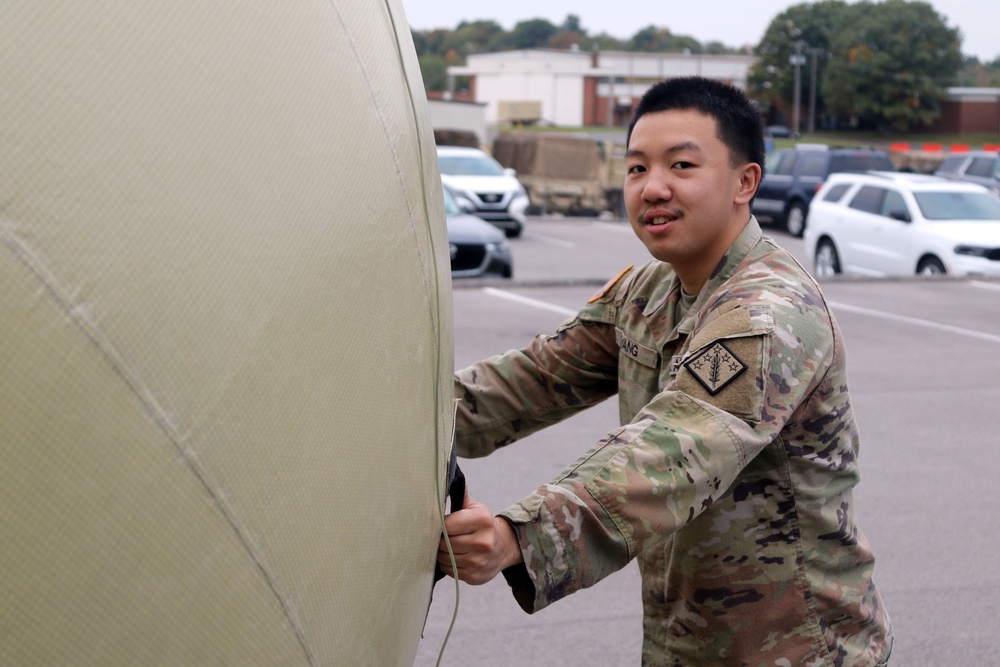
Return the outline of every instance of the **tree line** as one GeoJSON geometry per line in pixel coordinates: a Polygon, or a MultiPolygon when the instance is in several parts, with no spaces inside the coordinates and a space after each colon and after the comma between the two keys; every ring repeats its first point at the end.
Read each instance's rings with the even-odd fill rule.
{"type": "Polygon", "coordinates": [[[714,41],[703,43],[691,36],[676,34],[666,27],[650,25],[623,39],[604,33],[591,34],[572,13],[559,26],[540,18],[521,21],[508,31],[491,19],[460,23],[454,30],[442,29],[411,31],[427,91],[438,91],[447,89],[447,66],[464,64],[468,54],[533,48],[578,49],[585,51],[619,51],[708,54],[747,53],[758,57],[748,79],[748,94],[770,109],[790,109],[794,99],[795,61],[800,62],[800,95],[803,108],[812,100],[818,128],[850,127],[864,129],[897,130],[918,129],[936,120],[948,86],[1000,87],[1000,55],[989,63],[961,53],[961,31],[951,26],[927,2],[904,0],[847,2],[840,0],[795,4],[773,18],[759,43],[733,46],[714,41]]]}

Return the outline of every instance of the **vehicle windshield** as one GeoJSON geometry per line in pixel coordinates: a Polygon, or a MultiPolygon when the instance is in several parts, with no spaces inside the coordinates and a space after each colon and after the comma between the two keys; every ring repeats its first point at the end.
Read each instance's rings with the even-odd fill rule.
{"type": "Polygon", "coordinates": [[[831,157],[829,172],[861,172],[869,170],[886,170],[895,171],[895,168],[891,161],[888,157],[876,154],[850,154],[846,155],[835,155],[831,157]]]}
{"type": "Polygon", "coordinates": [[[454,216],[463,213],[451,192],[446,186],[442,188],[446,216],[454,216]]]}
{"type": "Polygon", "coordinates": [[[474,156],[439,156],[440,172],[447,175],[462,176],[504,176],[503,168],[495,161],[489,158],[474,156]]]}
{"type": "Polygon", "coordinates": [[[914,194],[917,204],[925,218],[929,220],[989,220],[1000,221],[1000,200],[987,193],[949,192],[925,192],[914,194]]]}

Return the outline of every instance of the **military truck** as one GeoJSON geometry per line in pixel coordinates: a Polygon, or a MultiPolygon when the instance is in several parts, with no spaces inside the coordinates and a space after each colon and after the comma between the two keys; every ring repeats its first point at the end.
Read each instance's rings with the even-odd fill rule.
{"type": "Polygon", "coordinates": [[[602,179],[607,205],[606,209],[617,218],[627,218],[623,190],[626,168],[625,155],[627,148],[623,138],[619,141],[607,139],[597,141],[602,157],[602,179]]]}
{"type": "Polygon", "coordinates": [[[601,148],[592,137],[550,132],[506,132],[498,135],[493,144],[492,156],[505,167],[513,168],[529,196],[530,204],[529,211],[536,214],[559,213],[570,215],[594,215],[607,209],[605,162],[601,148]]]}

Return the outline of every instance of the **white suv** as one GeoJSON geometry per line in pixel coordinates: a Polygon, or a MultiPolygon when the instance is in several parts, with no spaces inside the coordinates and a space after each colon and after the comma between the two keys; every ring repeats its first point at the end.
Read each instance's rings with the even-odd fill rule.
{"type": "Polygon", "coordinates": [[[495,160],[484,152],[474,148],[450,146],[438,146],[437,151],[442,181],[450,188],[468,212],[493,224],[504,231],[508,237],[518,237],[522,231],[529,199],[524,189],[517,179],[513,169],[505,169],[495,160]]]}
{"type": "Polygon", "coordinates": [[[865,174],[831,174],[812,200],[805,232],[805,248],[817,276],[823,277],[844,272],[877,276],[893,275],[940,274],[1000,276],[1000,200],[984,187],[970,183],[951,181],[928,175],[896,172],[869,172],[865,174]]]}

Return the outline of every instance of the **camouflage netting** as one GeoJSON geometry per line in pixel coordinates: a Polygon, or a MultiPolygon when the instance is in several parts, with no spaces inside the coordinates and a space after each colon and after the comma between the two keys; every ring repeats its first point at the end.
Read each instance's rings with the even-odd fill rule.
{"type": "Polygon", "coordinates": [[[0,665],[412,665],[429,598],[439,525],[436,476],[444,470],[451,424],[452,323],[445,226],[434,146],[417,62],[400,2],[52,2],[9,1],[0,10],[5,36],[0,44],[0,303],[0,665]]]}

